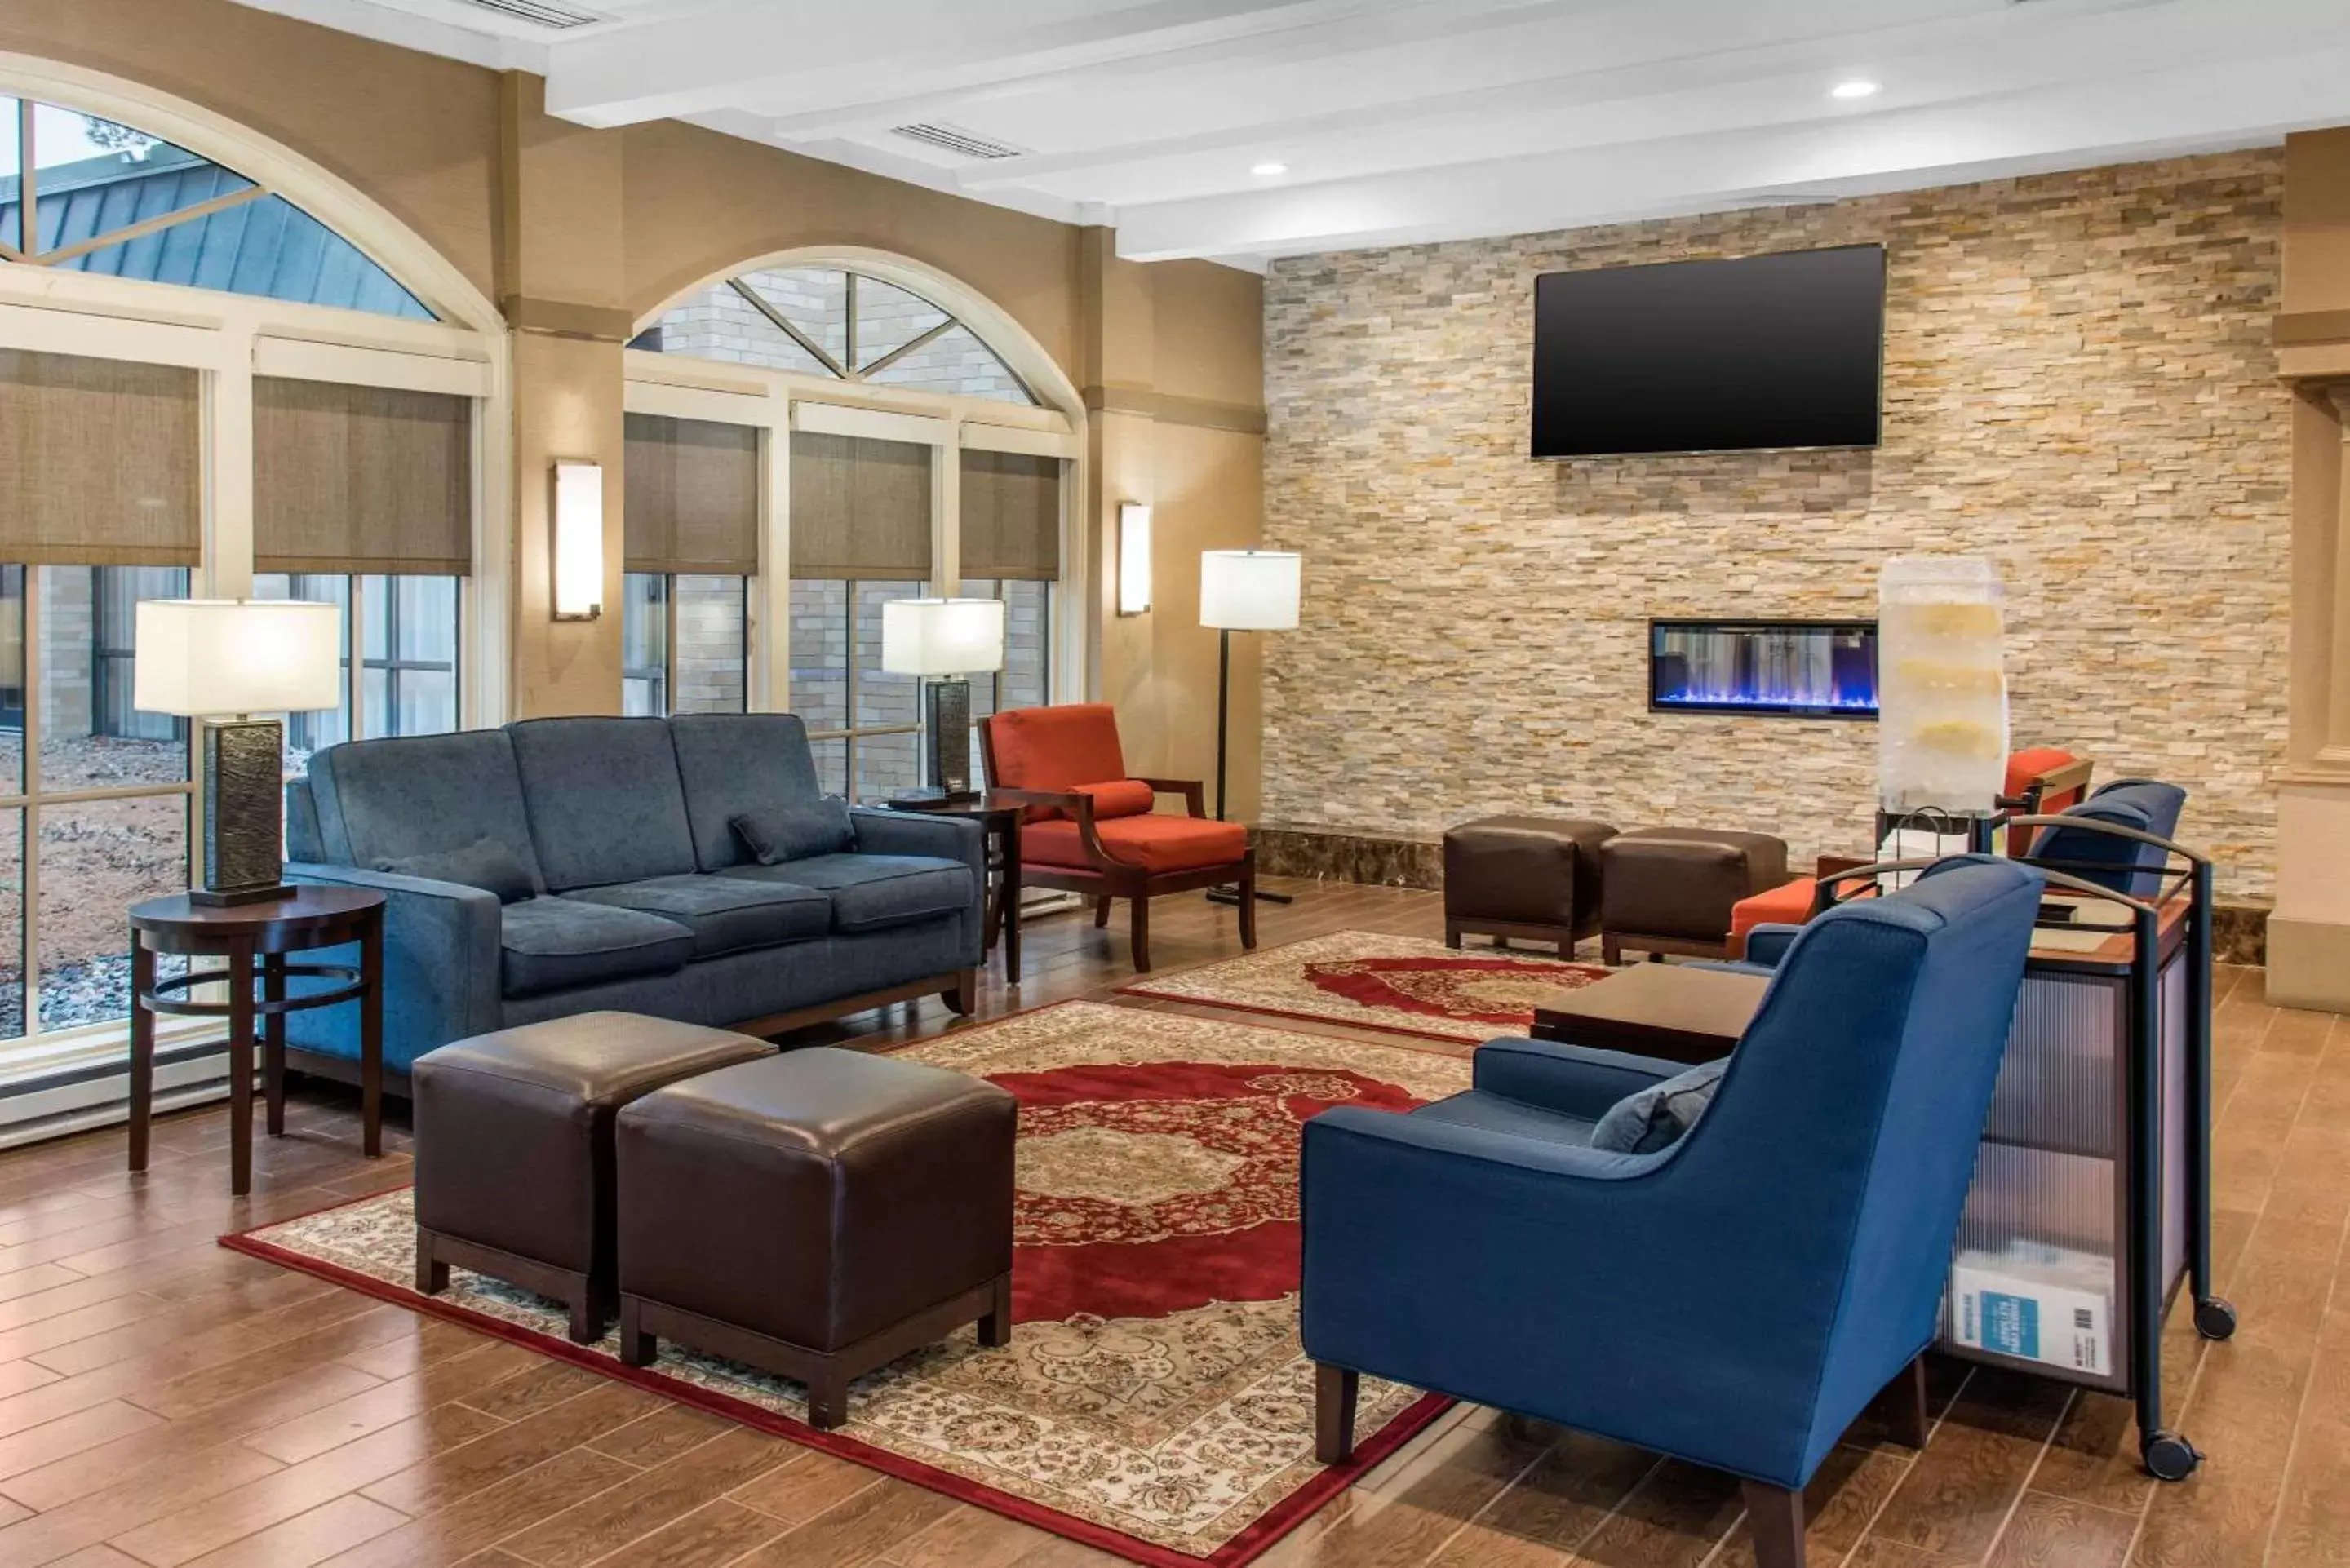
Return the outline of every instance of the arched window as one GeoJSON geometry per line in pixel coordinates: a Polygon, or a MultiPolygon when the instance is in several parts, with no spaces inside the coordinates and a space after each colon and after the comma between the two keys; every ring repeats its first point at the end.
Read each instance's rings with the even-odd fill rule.
{"type": "Polygon", "coordinates": [[[345,697],[338,711],[288,716],[289,765],[338,738],[453,728],[476,709],[460,678],[499,657],[469,629],[473,562],[484,498],[484,402],[497,391],[489,304],[397,223],[322,170],[198,110],[88,73],[17,60],[0,88],[0,1071],[59,1071],[120,1058],[130,973],[120,913],[128,902],[189,886],[198,843],[186,722],[136,708],[131,678],[140,599],[195,596],[323,598],[346,609],[345,697]],[[475,325],[457,325],[319,215],[332,209],[416,263],[432,297],[475,325]],[[242,296],[234,311],[206,306],[199,292],[242,296]]]}
{"type": "Polygon", "coordinates": [[[57,105],[0,97],[0,261],[430,320],[433,314],[374,261],[282,196],[219,163],[136,128],[57,105]]]}
{"type": "MultiPolygon", "coordinates": [[[[1012,363],[1015,355],[1048,384],[1057,373],[1036,349],[999,351],[972,322],[992,313],[956,286],[892,257],[769,263],[725,276],[666,306],[629,346],[629,557],[622,633],[629,711],[787,707],[806,720],[826,787],[863,802],[885,798],[921,782],[918,680],[881,669],[880,607],[890,599],[941,593],[1003,599],[1008,625],[1005,668],[972,681],[973,715],[1049,701],[1072,662],[1061,591],[1079,410],[1065,384],[1046,394],[1012,363]],[[758,576],[657,570],[662,551],[698,528],[704,539],[730,531],[711,507],[689,523],[684,498],[724,498],[759,549],[732,548],[788,567],[758,576]],[[723,432],[749,427],[756,438],[731,442],[723,432]]],[[[986,328],[1003,345],[1018,333],[1001,318],[986,328]]]]}
{"type": "Polygon", "coordinates": [[[868,384],[1034,406],[1040,400],[971,327],[918,294],[883,279],[842,268],[808,266],[759,270],[727,278],[669,310],[633,347],[868,384]]]}

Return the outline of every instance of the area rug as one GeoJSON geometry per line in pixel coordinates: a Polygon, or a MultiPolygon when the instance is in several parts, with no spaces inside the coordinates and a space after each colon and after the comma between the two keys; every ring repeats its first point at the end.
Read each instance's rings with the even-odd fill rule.
{"type": "Polygon", "coordinates": [[[1367,1378],[1361,1392],[1357,1458],[1332,1469],[1313,1460],[1313,1372],[1297,1342],[1299,1142],[1304,1120],[1335,1103],[1399,1110],[1467,1087],[1468,1064],[1440,1053],[1100,1003],[1069,1002],[912,1044],[896,1055],[991,1078],[1021,1100],[1013,1346],[983,1351],[970,1329],[853,1385],[847,1425],[829,1434],[808,1428],[801,1386],[666,1344],[655,1366],[638,1372],[617,1360],[617,1333],[594,1347],[570,1345],[557,1305],[462,1270],[442,1297],[412,1292],[412,1203],[404,1189],[224,1239],[224,1244],[484,1330],[1145,1563],[1238,1568],[1440,1414],[1446,1400],[1367,1378]]]}
{"type": "Polygon", "coordinates": [[[1186,1002],[1273,1016],[1326,1022],[1433,1039],[1474,1043],[1528,1029],[1537,999],[1604,978],[1606,968],[1523,952],[1451,949],[1435,940],[1350,930],[1272,948],[1167,975],[1145,977],[1119,989],[1128,994],[1186,1002]]]}

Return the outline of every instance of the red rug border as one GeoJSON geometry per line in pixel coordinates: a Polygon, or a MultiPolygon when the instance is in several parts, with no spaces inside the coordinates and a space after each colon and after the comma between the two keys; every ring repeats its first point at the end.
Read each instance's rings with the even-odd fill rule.
{"type": "MultiPolygon", "coordinates": [[[[1475,1041],[1462,1035],[1274,1008],[1262,1005],[1177,994],[1151,989],[1154,980],[1176,978],[1241,959],[1213,958],[1170,971],[1165,976],[1139,976],[1116,989],[1113,993],[1219,1009],[1227,1012],[1442,1042],[1456,1046],[1472,1047],[1492,1038],[1515,1038],[1519,1036],[1488,1034],[1475,1041]]],[[[1336,936],[1352,934],[1378,938],[1398,934],[1347,929],[1318,937],[1300,939],[1243,955],[1242,959],[1271,957],[1289,948],[1336,936]]],[[[1557,962],[1615,972],[1580,960],[1552,960],[1557,962]]],[[[1430,940],[1434,939],[1401,937],[1397,940],[1430,940]]]]}
{"type": "Polygon", "coordinates": [[[261,1240],[254,1232],[385,1198],[405,1189],[393,1187],[271,1220],[251,1231],[222,1234],[218,1246],[319,1279],[423,1315],[451,1321],[561,1362],[841,1459],[1150,1568],[1243,1568],[1414,1438],[1456,1402],[1445,1395],[1428,1393],[1361,1443],[1347,1464],[1326,1467],[1207,1557],[1182,1552],[968,1480],[853,1438],[825,1432],[750,1403],[649,1368],[638,1368],[576,1344],[261,1240]]]}

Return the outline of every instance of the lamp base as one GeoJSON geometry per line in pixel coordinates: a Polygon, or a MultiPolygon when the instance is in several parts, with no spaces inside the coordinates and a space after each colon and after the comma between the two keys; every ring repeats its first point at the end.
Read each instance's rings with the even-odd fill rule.
{"type": "Polygon", "coordinates": [[[926,784],[947,797],[966,794],[971,791],[970,683],[963,679],[932,680],[923,691],[930,757],[926,784]]]}
{"type": "Polygon", "coordinates": [[[222,907],[286,897],[294,890],[283,883],[283,726],[275,719],[203,720],[202,731],[202,774],[204,804],[203,885],[190,889],[191,902],[208,907],[222,907]]]}
{"type": "MultiPolygon", "coordinates": [[[[1218,885],[1210,888],[1204,895],[1208,901],[1220,904],[1237,906],[1242,902],[1241,891],[1236,885],[1218,885]]],[[[1253,895],[1258,901],[1284,905],[1294,903],[1294,897],[1288,894],[1258,888],[1253,895]]]]}

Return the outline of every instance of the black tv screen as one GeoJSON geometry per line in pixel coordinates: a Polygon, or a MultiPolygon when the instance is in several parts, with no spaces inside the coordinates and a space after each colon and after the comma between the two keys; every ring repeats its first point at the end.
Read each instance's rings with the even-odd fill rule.
{"type": "Polygon", "coordinates": [[[1726,260],[1647,265],[1542,275],[1536,278],[1532,451],[1536,459],[1877,444],[1885,275],[1884,247],[1873,244],[1726,260]]]}

